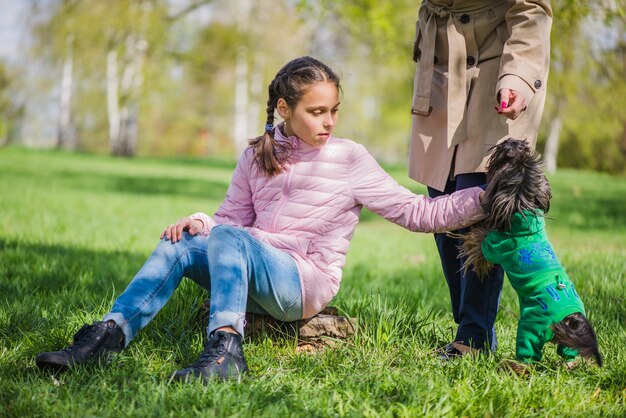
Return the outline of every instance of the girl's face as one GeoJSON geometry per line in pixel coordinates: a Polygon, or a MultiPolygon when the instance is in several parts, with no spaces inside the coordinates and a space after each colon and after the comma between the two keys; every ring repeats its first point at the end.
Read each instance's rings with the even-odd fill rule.
{"type": "Polygon", "coordinates": [[[335,83],[331,82],[318,82],[309,86],[308,91],[302,96],[300,100],[293,109],[289,107],[284,99],[280,98],[277,104],[279,114],[285,121],[285,133],[289,136],[295,135],[301,140],[315,147],[322,147],[328,140],[337,122],[340,101],[339,100],[339,92],[335,83]]]}

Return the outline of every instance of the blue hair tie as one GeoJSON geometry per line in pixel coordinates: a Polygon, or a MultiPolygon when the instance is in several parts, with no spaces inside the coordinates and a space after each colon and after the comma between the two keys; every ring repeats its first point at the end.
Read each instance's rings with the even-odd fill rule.
{"type": "Polygon", "coordinates": [[[274,125],[269,123],[265,125],[265,132],[270,132],[274,129],[274,125]]]}

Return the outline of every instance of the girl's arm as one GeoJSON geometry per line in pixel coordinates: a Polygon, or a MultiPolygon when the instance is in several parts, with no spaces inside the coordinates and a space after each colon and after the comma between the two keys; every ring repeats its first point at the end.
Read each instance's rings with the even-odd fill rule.
{"type": "Polygon", "coordinates": [[[196,213],[190,216],[191,219],[197,219],[204,223],[200,235],[208,235],[213,227],[219,224],[228,224],[238,226],[252,226],[256,218],[254,207],[252,200],[252,194],[249,181],[253,163],[253,154],[252,149],[248,148],[244,152],[238,162],[224,200],[215,214],[211,217],[203,213],[196,213]]]}
{"type": "Polygon", "coordinates": [[[471,225],[482,218],[479,201],[482,189],[476,187],[433,198],[415,194],[399,184],[385,172],[363,146],[357,144],[356,149],[352,152],[349,170],[350,183],[354,197],[357,203],[378,214],[386,219],[412,231],[427,232],[442,232],[454,230],[471,225]]]}

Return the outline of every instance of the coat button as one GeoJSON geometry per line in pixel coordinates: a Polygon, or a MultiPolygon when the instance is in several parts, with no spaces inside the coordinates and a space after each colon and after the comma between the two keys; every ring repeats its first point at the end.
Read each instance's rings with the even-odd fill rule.
{"type": "Polygon", "coordinates": [[[472,66],[476,63],[476,59],[472,56],[468,56],[467,59],[467,64],[470,66],[472,66]]]}
{"type": "Polygon", "coordinates": [[[470,20],[470,16],[466,14],[463,14],[460,18],[461,23],[465,24],[469,22],[470,20]]]}
{"type": "Polygon", "coordinates": [[[534,85],[536,89],[540,89],[542,85],[542,82],[540,80],[536,80],[534,83],[534,85]]]}

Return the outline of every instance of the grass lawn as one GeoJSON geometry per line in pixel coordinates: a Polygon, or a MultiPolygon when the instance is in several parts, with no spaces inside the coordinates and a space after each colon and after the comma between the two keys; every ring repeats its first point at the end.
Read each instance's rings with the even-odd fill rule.
{"type": "MultiPolygon", "coordinates": [[[[38,371],[33,360],[38,352],[63,348],[82,325],[100,319],[149,255],[165,225],[198,210],[213,214],[225,193],[235,163],[204,160],[115,159],[108,157],[6,148],[0,150],[0,416],[98,417],[117,416],[235,416],[302,417],[365,416],[516,416],[567,417],[626,416],[626,179],[590,172],[564,170],[551,177],[554,196],[548,229],[555,249],[576,284],[598,336],[606,367],[587,365],[567,372],[551,344],[544,350],[545,358],[525,379],[500,369],[500,361],[513,357],[519,303],[510,285],[505,283],[497,325],[500,344],[497,354],[445,364],[435,359],[434,350],[453,339],[454,329],[447,290],[432,236],[411,233],[365,211],[352,243],[339,294],[333,304],[345,314],[359,318],[359,327],[353,340],[314,354],[296,353],[294,340],[259,339],[244,345],[251,373],[243,383],[168,385],[170,373],[195,361],[204,341],[200,308],[207,293],[186,280],[160,314],[111,365],[87,366],[56,376],[38,371]]],[[[426,189],[409,181],[403,168],[392,168],[392,176],[419,193],[426,189]]]]}

